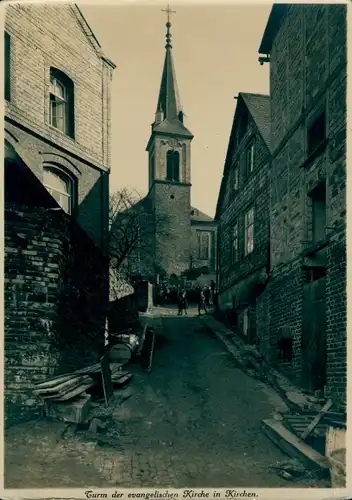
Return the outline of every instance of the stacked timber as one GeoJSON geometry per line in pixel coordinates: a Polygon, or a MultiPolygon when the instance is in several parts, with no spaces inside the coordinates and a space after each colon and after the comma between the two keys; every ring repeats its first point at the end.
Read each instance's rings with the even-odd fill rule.
{"type": "MultiPolygon", "coordinates": [[[[34,391],[39,396],[46,400],[53,402],[65,402],[75,398],[81,395],[93,387],[101,382],[101,364],[97,363],[83,369],[70,373],[60,375],[49,379],[36,385],[34,391]]],[[[130,381],[132,377],[131,373],[122,371],[122,364],[116,363],[111,363],[109,367],[111,376],[111,380],[114,385],[121,386],[130,381]]]]}

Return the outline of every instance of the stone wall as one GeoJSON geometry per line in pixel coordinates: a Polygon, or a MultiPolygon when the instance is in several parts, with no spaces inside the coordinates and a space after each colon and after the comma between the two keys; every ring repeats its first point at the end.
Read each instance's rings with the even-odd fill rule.
{"type": "Polygon", "coordinates": [[[180,275],[181,272],[189,268],[190,260],[191,229],[190,216],[190,186],[181,184],[156,181],[150,193],[153,205],[153,209],[156,219],[156,239],[155,243],[156,257],[155,262],[169,274],[173,274],[180,275]]]}
{"type": "Polygon", "coordinates": [[[242,279],[259,269],[266,266],[268,254],[269,234],[269,189],[270,153],[258,131],[254,122],[250,116],[247,133],[242,139],[241,143],[230,152],[233,157],[232,164],[227,176],[218,234],[219,258],[220,300],[220,306],[226,308],[235,292],[234,286],[242,279]],[[245,211],[254,206],[254,250],[249,254],[245,256],[244,223],[245,211]],[[255,137],[255,145],[254,168],[248,179],[245,173],[245,162],[246,146],[250,137],[255,137]],[[231,261],[233,228],[236,222],[238,223],[238,254],[236,263],[231,261]],[[234,190],[233,175],[235,166],[240,168],[239,177],[239,190],[234,190]]]}
{"type": "Polygon", "coordinates": [[[346,165],[346,7],[342,5],[303,5],[288,5],[287,12],[273,43],[270,66],[270,79],[272,138],[273,157],[271,171],[270,199],[271,213],[271,269],[269,286],[270,300],[270,341],[266,339],[266,345],[270,344],[272,351],[270,357],[274,360],[277,336],[283,328],[289,328],[293,338],[293,361],[279,364],[297,381],[301,379],[303,317],[302,312],[305,257],[307,248],[312,244],[312,222],[310,192],[322,181],[326,181],[326,298],[327,376],[326,393],[343,400],[345,396],[346,368],[346,272],[345,233],[346,195],[345,189],[346,165]],[[309,127],[319,113],[324,110],[326,114],[326,140],[317,151],[310,155],[307,148],[307,136],[309,127]]]}
{"type": "Polygon", "coordinates": [[[106,302],[107,285],[104,262],[99,251],[77,225],[69,221],[68,217],[44,210],[17,206],[6,207],[5,216],[5,417],[7,425],[40,414],[43,402],[33,395],[33,384],[61,372],[74,370],[97,359],[103,346],[104,320],[103,313],[106,302]]]}

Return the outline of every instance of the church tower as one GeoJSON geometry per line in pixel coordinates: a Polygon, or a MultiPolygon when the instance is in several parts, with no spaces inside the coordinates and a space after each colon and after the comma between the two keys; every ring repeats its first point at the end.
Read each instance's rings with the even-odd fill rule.
{"type": "Polygon", "coordinates": [[[180,103],[172,52],[170,15],[173,11],[168,7],[165,12],[167,13],[165,57],[154,122],[151,127],[151,135],[146,148],[149,156],[149,195],[155,220],[155,260],[159,267],[169,275],[175,274],[177,276],[190,266],[191,218],[191,206],[190,202],[191,188],[191,171],[190,152],[193,135],[185,126],[183,122],[184,116],[180,103]]]}

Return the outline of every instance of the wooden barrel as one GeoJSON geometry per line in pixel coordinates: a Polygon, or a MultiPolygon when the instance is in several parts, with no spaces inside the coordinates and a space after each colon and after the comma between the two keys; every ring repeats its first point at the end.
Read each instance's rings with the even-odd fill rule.
{"type": "Polygon", "coordinates": [[[139,343],[138,336],[134,335],[119,335],[116,340],[118,341],[110,348],[109,353],[109,358],[110,362],[126,364],[130,361],[133,355],[136,351],[138,347],[139,343]]]}

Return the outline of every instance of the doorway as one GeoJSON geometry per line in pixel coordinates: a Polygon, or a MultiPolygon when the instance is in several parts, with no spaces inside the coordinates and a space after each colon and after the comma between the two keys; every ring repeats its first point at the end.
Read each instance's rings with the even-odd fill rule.
{"type": "Polygon", "coordinates": [[[303,290],[303,321],[302,344],[302,358],[303,363],[302,370],[302,385],[307,391],[312,392],[319,390],[323,390],[326,382],[326,305],[325,301],[326,283],[326,278],[324,273],[320,273],[313,269],[310,278],[309,282],[304,285],[303,290]]]}

